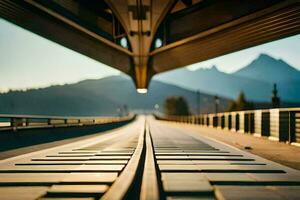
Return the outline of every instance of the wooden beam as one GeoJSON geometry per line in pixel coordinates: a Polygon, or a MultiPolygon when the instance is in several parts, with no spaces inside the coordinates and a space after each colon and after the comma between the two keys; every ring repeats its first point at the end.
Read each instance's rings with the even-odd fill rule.
{"type": "Polygon", "coordinates": [[[155,73],[158,73],[184,66],[216,57],[229,53],[261,44],[282,38],[297,34],[300,32],[300,7],[298,2],[293,4],[286,4],[279,6],[277,5],[272,8],[270,8],[236,20],[215,28],[165,46],[150,53],[152,61],[152,66],[155,73]]]}
{"type": "Polygon", "coordinates": [[[46,38],[66,47],[83,54],[100,62],[115,68],[125,73],[129,73],[131,66],[131,52],[108,40],[90,31],[70,20],[38,4],[33,1],[27,0],[27,2],[23,1],[16,1],[0,0],[0,16],[7,20],[46,38]]]}

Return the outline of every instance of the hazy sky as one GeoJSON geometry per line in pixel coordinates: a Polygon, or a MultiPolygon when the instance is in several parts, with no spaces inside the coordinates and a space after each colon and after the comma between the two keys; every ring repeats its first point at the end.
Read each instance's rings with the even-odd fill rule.
{"type": "Polygon", "coordinates": [[[55,84],[71,83],[90,78],[91,79],[100,78],[105,76],[119,74],[119,71],[105,65],[62,46],[56,43],[50,41],[28,31],[0,19],[0,90],[6,90],[9,88],[17,89],[18,88],[39,87],[43,87],[55,84]]]}
{"type": "Polygon", "coordinates": [[[253,60],[261,53],[265,53],[277,59],[284,59],[287,63],[300,70],[300,35],[298,35],[283,39],[261,45],[243,50],[222,56],[206,61],[198,63],[188,66],[189,69],[196,69],[201,67],[204,68],[209,68],[213,65],[216,65],[219,70],[224,72],[231,73],[247,65],[253,60]]]}
{"type": "MultiPolygon", "coordinates": [[[[93,79],[119,74],[118,71],[87,57],[59,45],[12,24],[0,18],[0,91],[6,91],[9,89],[22,89],[35,87],[43,87],[55,84],[73,83],[85,79],[93,79]]],[[[190,69],[195,69],[201,67],[210,67],[216,64],[219,70],[230,73],[237,70],[251,62],[259,53],[266,53],[276,58],[282,58],[290,64],[299,69],[300,69],[300,61],[299,57],[300,49],[300,35],[292,37],[234,53],[214,59],[189,66],[190,69]]]]}

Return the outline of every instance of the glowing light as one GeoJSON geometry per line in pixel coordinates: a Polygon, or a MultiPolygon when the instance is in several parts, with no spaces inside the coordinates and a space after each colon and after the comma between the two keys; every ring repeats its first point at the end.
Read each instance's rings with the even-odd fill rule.
{"type": "Polygon", "coordinates": [[[137,92],[143,94],[147,93],[147,89],[145,88],[139,88],[138,87],[137,92]]]}
{"type": "Polygon", "coordinates": [[[162,46],[163,44],[161,39],[159,38],[158,37],[155,41],[155,48],[158,48],[162,46]]]}
{"type": "Polygon", "coordinates": [[[128,48],[128,43],[126,38],[124,36],[122,39],[121,37],[120,44],[121,46],[125,48],[128,48]]]}

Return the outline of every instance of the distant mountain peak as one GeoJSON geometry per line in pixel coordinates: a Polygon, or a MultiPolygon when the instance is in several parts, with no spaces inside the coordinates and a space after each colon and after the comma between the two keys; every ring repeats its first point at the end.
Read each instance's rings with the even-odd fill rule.
{"type": "Polygon", "coordinates": [[[278,60],[271,56],[267,54],[263,53],[260,53],[262,54],[258,54],[260,55],[249,64],[252,65],[256,65],[262,67],[266,65],[272,65],[277,62],[278,62],[278,60]]]}
{"type": "Polygon", "coordinates": [[[277,59],[267,54],[263,53],[261,54],[247,66],[243,68],[251,67],[252,68],[269,68],[274,70],[276,68],[280,68],[283,70],[294,70],[298,71],[293,67],[291,66],[286,62],[282,59],[277,59]]]}
{"type": "Polygon", "coordinates": [[[255,64],[262,65],[259,67],[267,67],[264,65],[268,65],[268,67],[281,67],[281,68],[289,70],[290,69],[297,70],[297,69],[288,64],[285,60],[281,59],[282,58],[277,59],[265,53],[261,53],[257,58],[250,63],[250,66],[253,62],[255,64]]]}
{"type": "Polygon", "coordinates": [[[215,71],[219,71],[216,65],[212,65],[212,68],[211,66],[210,70],[215,71]]]}
{"type": "Polygon", "coordinates": [[[211,72],[220,72],[218,69],[216,65],[213,65],[209,68],[199,68],[194,71],[195,72],[204,72],[202,71],[211,72]]]}
{"type": "Polygon", "coordinates": [[[269,59],[276,60],[276,59],[269,55],[265,53],[263,53],[259,54],[259,55],[256,59],[256,60],[263,59],[269,59]]]}
{"type": "Polygon", "coordinates": [[[290,65],[283,60],[274,58],[267,54],[263,53],[262,53],[254,60],[249,64],[243,68],[234,73],[234,75],[245,77],[262,81],[269,83],[280,82],[286,82],[294,80],[299,80],[300,74],[300,72],[295,68],[290,65]]]}

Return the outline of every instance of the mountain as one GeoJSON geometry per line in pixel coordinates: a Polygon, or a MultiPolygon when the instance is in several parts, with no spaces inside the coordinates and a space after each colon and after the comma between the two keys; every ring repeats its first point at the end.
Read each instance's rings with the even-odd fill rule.
{"type": "Polygon", "coordinates": [[[214,66],[209,69],[200,69],[193,71],[184,68],[164,73],[155,77],[154,80],[162,81],[166,83],[175,84],[182,87],[194,90],[199,90],[209,94],[222,96],[234,99],[238,96],[241,91],[245,92],[247,99],[258,101],[264,101],[270,98],[271,95],[272,85],[261,81],[255,81],[252,79],[239,77],[221,72],[214,66]],[[256,89],[259,88],[259,91],[256,89]]]}
{"type": "Polygon", "coordinates": [[[282,83],[296,81],[300,81],[300,71],[299,71],[291,66],[281,59],[276,59],[266,54],[262,54],[254,60],[248,65],[234,73],[233,74],[233,75],[241,77],[249,78],[261,81],[267,82],[272,84],[275,83],[282,83]]]}
{"type": "Polygon", "coordinates": [[[244,91],[246,98],[252,101],[270,101],[272,94],[273,84],[277,83],[279,95],[283,101],[300,102],[300,72],[282,60],[277,60],[265,54],[261,54],[258,58],[242,69],[234,73],[230,74],[224,73],[220,71],[214,66],[209,69],[205,69],[201,68],[197,70],[193,71],[183,68],[163,73],[154,77],[154,80],[156,80],[177,85],[186,88],[194,90],[199,90],[209,94],[217,94],[228,98],[235,99],[241,91],[244,91]]]}
{"type": "MultiPolygon", "coordinates": [[[[26,91],[16,91],[3,94],[0,94],[0,113],[15,114],[26,114],[49,115],[69,116],[118,115],[117,109],[125,104],[131,110],[153,110],[155,104],[158,104],[162,110],[165,98],[169,96],[184,96],[188,102],[192,112],[196,107],[197,96],[195,92],[176,86],[156,81],[152,81],[147,94],[138,94],[132,80],[124,76],[113,76],[95,80],[86,80],[73,84],[58,86],[53,86],[41,89],[33,89],[26,91]]],[[[214,96],[201,93],[200,95],[201,99],[200,104],[202,108],[202,112],[214,112],[214,96]]],[[[220,111],[224,111],[228,105],[228,99],[221,98],[220,111]]]]}
{"type": "Polygon", "coordinates": [[[298,106],[294,102],[300,102],[300,72],[282,60],[275,59],[265,54],[263,54],[242,69],[232,74],[224,73],[218,70],[215,66],[209,69],[200,69],[193,71],[183,68],[158,75],[150,82],[149,90],[147,94],[138,94],[132,81],[127,76],[114,76],[96,80],[86,80],[73,84],[21,91],[15,91],[3,94],[0,94],[0,113],[5,114],[28,114],[78,116],[107,115],[118,115],[117,109],[126,105],[131,110],[153,110],[155,104],[158,104],[162,110],[165,98],[169,96],[184,96],[187,100],[191,108],[191,111],[195,111],[197,100],[196,90],[201,91],[200,98],[200,106],[202,112],[214,112],[214,94],[226,98],[221,98],[220,111],[224,111],[228,107],[229,99],[235,99],[241,91],[245,91],[246,99],[257,102],[255,107],[260,108],[270,107],[268,103],[271,99],[273,83],[277,83],[280,98],[284,101],[282,106],[298,106]]]}

